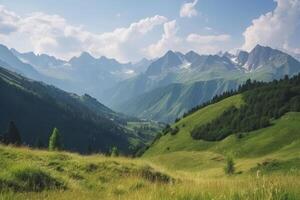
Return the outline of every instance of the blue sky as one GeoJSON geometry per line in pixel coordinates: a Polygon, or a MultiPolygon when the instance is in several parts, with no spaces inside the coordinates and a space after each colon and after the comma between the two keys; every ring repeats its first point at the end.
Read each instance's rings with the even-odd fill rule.
{"type": "Polygon", "coordinates": [[[149,1],[133,0],[91,0],[87,1],[77,0],[62,0],[58,1],[48,0],[39,1],[35,0],[0,0],[0,42],[21,51],[33,51],[37,53],[46,53],[66,59],[79,54],[83,51],[87,51],[97,57],[103,55],[116,58],[122,61],[135,61],[145,57],[151,58],[159,56],[169,49],[181,51],[195,50],[200,53],[207,54],[228,50],[243,48],[249,50],[257,43],[282,49],[295,54],[300,53],[299,39],[295,36],[299,33],[300,0],[171,0],[153,0],[149,1]],[[271,33],[275,32],[275,37],[279,37],[285,29],[289,31],[288,38],[272,38],[271,33]],[[272,28],[275,19],[279,19],[280,28],[272,28]],[[291,16],[285,16],[284,12],[292,12],[291,16]],[[261,34],[261,39],[255,36],[261,34]],[[19,43],[20,38],[25,42],[19,43]],[[265,30],[264,26],[271,30],[265,30]]]}

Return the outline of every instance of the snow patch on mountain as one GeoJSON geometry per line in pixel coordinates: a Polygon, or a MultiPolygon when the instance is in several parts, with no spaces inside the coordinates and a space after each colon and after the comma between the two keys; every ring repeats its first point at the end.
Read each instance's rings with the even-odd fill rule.
{"type": "Polygon", "coordinates": [[[184,61],[182,65],[179,66],[180,69],[189,69],[191,67],[192,63],[185,61],[184,61]]]}

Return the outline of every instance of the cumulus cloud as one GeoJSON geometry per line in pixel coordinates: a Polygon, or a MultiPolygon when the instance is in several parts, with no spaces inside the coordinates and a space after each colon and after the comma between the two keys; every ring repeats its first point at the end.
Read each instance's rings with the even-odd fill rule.
{"type": "Polygon", "coordinates": [[[178,28],[176,24],[176,20],[172,20],[174,21],[170,21],[164,24],[164,32],[160,40],[153,44],[152,44],[144,50],[147,56],[152,58],[157,57],[161,55],[165,52],[171,49],[178,49],[179,45],[180,47],[181,40],[176,34],[178,30],[178,28]]]}
{"type": "MultiPolygon", "coordinates": [[[[58,15],[50,15],[40,12],[31,13],[24,16],[20,16],[0,5],[0,42],[8,46],[23,52],[28,51],[33,51],[36,53],[44,53],[64,59],[68,59],[74,56],[78,56],[81,52],[86,51],[97,57],[102,56],[112,57],[124,62],[131,61],[135,61],[144,57],[152,58],[159,57],[167,51],[172,50],[185,52],[192,50],[202,53],[214,53],[223,50],[231,36],[225,34],[215,35],[204,35],[193,33],[183,36],[178,35],[179,26],[175,20],[169,21],[166,17],[159,15],[148,17],[132,23],[126,27],[117,28],[109,32],[99,33],[95,33],[88,31],[82,26],[77,26],[69,24],[64,18],[58,15]],[[160,38],[155,42],[151,44],[147,44],[145,36],[151,32],[156,26],[163,26],[163,32],[160,38]]],[[[197,2],[195,1],[191,4],[195,5],[197,2]]]]}
{"type": "Polygon", "coordinates": [[[169,50],[185,52],[193,50],[199,53],[207,54],[211,54],[216,53],[221,50],[225,50],[225,44],[229,42],[232,36],[226,34],[214,35],[203,35],[192,33],[185,37],[181,37],[177,35],[178,29],[179,29],[175,20],[164,23],[164,32],[162,35],[160,40],[144,49],[144,52],[147,57],[154,58],[160,56],[169,50]]]}
{"type": "Polygon", "coordinates": [[[195,1],[183,4],[180,10],[180,17],[186,17],[190,18],[194,16],[197,16],[198,12],[197,11],[195,8],[196,4],[197,4],[198,0],[193,0],[195,1]]]}
{"type": "Polygon", "coordinates": [[[243,34],[245,39],[245,41],[243,45],[243,49],[250,50],[257,44],[265,45],[285,50],[291,53],[295,53],[299,52],[300,38],[299,40],[300,30],[300,0],[275,0],[277,5],[274,11],[267,13],[252,21],[252,25],[247,28],[243,34]]]}
{"type": "Polygon", "coordinates": [[[15,13],[8,10],[2,6],[0,6],[0,42],[22,51],[29,51],[34,50],[35,53],[45,53],[66,59],[79,54],[83,51],[87,51],[96,56],[105,56],[117,58],[118,60],[126,62],[137,58],[135,57],[140,53],[139,38],[150,32],[155,26],[161,25],[168,21],[166,17],[158,15],[140,20],[129,25],[128,27],[118,28],[112,31],[99,34],[90,32],[86,30],[81,26],[75,26],[68,23],[63,17],[56,15],[50,15],[40,12],[32,13],[26,16],[20,16],[15,13]],[[131,47],[131,51],[126,50],[131,47]],[[22,43],[19,42],[21,39],[22,43]]]}

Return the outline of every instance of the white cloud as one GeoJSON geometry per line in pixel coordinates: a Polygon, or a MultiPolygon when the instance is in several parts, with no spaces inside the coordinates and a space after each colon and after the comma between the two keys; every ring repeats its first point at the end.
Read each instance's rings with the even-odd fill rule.
{"type": "Polygon", "coordinates": [[[61,58],[68,59],[73,56],[79,54],[83,51],[87,51],[96,56],[103,56],[113,57],[121,61],[127,61],[137,59],[137,57],[140,52],[141,47],[139,43],[140,38],[151,31],[156,26],[164,24],[167,20],[166,17],[158,15],[140,20],[129,25],[128,27],[118,28],[112,31],[99,34],[93,33],[86,30],[81,26],[76,26],[69,24],[63,17],[56,15],[48,15],[42,12],[32,13],[26,16],[20,16],[8,10],[2,6],[0,6],[0,42],[10,47],[13,47],[22,51],[30,51],[34,50],[35,53],[46,53],[61,58]]]}
{"type": "Polygon", "coordinates": [[[193,0],[195,1],[183,4],[180,10],[180,17],[186,17],[190,18],[194,16],[197,16],[198,12],[197,11],[195,8],[196,4],[197,4],[198,0],[193,0]]]}
{"type": "Polygon", "coordinates": [[[145,49],[144,50],[145,53],[148,57],[153,58],[160,56],[164,53],[169,50],[174,50],[179,48],[181,44],[182,40],[178,37],[176,35],[178,28],[176,24],[176,20],[172,20],[174,21],[170,21],[164,24],[164,32],[160,40],[157,42],[151,45],[145,49]]]}
{"type": "MultiPolygon", "coordinates": [[[[165,17],[158,15],[142,19],[136,22],[132,23],[127,27],[117,28],[111,32],[95,33],[88,31],[82,26],[75,26],[70,24],[62,17],[58,15],[48,15],[41,12],[31,13],[25,16],[21,16],[0,6],[0,42],[8,46],[23,52],[26,51],[33,51],[36,53],[44,53],[55,56],[59,58],[68,59],[73,56],[79,55],[82,51],[86,51],[95,56],[103,56],[112,57],[124,62],[137,60],[143,57],[154,58],[160,56],[169,50],[186,52],[192,50],[202,53],[215,53],[221,50],[225,50],[227,43],[230,39],[230,36],[225,34],[215,35],[204,35],[193,33],[183,36],[177,35],[179,28],[176,20],[170,21],[165,17]],[[145,36],[151,32],[155,27],[163,25],[163,32],[159,40],[145,47],[145,36]]],[[[195,5],[197,2],[195,1],[191,4],[195,5]]]]}
{"type": "Polygon", "coordinates": [[[244,43],[242,48],[246,50],[250,50],[257,44],[265,45],[285,50],[291,53],[296,53],[300,46],[300,0],[274,0],[277,2],[277,6],[274,11],[267,13],[252,21],[252,25],[247,28],[243,34],[245,39],[245,43],[244,43]]]}
{"type": "Polygon", "coordinates": [[[168,22],[164,24],[164,32],[160,40],[144,49],[145,56],[153,58],[160,56],[169,50],[185,52],[193,50],[199,53],[207,54],[211,54],[216,53],[221,50],[225,50],[226,44],[231,40],[231,36],[226,34],[214,35],[203,35],[192,33],[185,37],[180,37],[177,35],[178,27],[175,20],[168,22]]]}

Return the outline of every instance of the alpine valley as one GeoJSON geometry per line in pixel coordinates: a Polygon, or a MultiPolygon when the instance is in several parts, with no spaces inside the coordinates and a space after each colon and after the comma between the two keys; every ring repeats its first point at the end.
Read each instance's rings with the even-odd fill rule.
{"type": "Polygon", "coordinates": [[[122,64],[115,60],[103,57],[95,58],[86,53],[66,61],[45,54],[21,53],[14,49],[9,49],[2,44],[0,56],[0,124],[1,132],[7,130],[0,135],[0,165],[4,171],[0,172],[0,199],[130,199],[230,199],[247,199],[250,195],[255,199],[299,199],[299,125],[300,99],[299,82],[300,62],[289,55],[278,50],[258,45],[250,52],[240,51],[235,55],[226,52],[215,55],[200,55],[192,51],[185,54],[169,51],[158,59],[122,64]],[[172,125],[166,124],[175,120],[172,125]]]}
{"type": "Polygon", "coordinates": [[[116,0],[112,1],[52,0],[0,0],[0,200],[253,200],[300,200],[300,7],[300,0],[170,0],[160,1],[116,0]]]}

